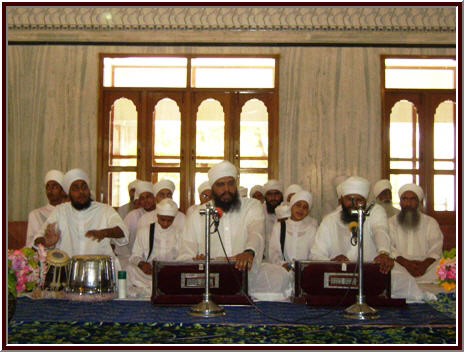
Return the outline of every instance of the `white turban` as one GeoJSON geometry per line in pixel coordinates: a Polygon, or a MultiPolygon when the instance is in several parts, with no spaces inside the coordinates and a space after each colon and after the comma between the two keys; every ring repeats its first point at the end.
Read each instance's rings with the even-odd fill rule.
{"type": "Polygon", "coordinates": [[[385,190],[387,189],[391,190],[392,188],[392,186],[389,180],[387,179],[382,179],[378,181],[377,181],[373,188],[372,192],[374,196],[374,198],[378,198],[376,197],[385,190]]]}
{"type": "Polygon", "coordinates": [[[273,180],[270,180],[263,186],[264,190],[264,196],[268,191],[275,190],[276,190],[282,193],[283,193],[283,186],[281,182],[277,180],[271,179],[273,180]]]}
{"type": "Polygon", "coordinates": [[[226,177],[233,177],[235,180],[237,177],[237,170],[235,166],[230,162],[225,160],[218,164],[217,164],[210,168],[208,172],[208,176],[210,185],[213,186],[216,181],[221,178],[226,177]]]}
{"type": "Polygon", "coordinates": [[[286,190],[285,189],[284,197],[284,201],[287,201],[288,196],[291,194],[293,194],[303,189],[300,185],[296,184],[291,184],[293,185],[288,186],[286,190]]]}
{"type": "Polygon", "coordinates": [[[139,180],[136,184],[135,199],[138,199],[141,194],[147,192],[153,194],[153,185],[152,183],[147,181],[143,181],[139,180]]]}
{"type": "Polygon", "coordinates": [[[356,176],[352,176],[347,179],[341,184],[341,196],[352,194],[357,194],[361,196],[366,199],[367,199],[369,192],[370,185],[369,181],[361,177],[356,176]]]}
{"type": "Polygon", "coordinates": [[[173,193],[175,189],[175,185],[172,181],[167,179],[165,179],[158,181],[153,187],[153,191],[155,196],[163,189],[168,189],[173,193]]]}
{"type": "Polygon", "coordinates": [[[304,201],[308,203],[308,206],[310,210],[312,206],[312,194],[309,192],[305,190],[301,190],[301,191],[296,192],[291,199],[290,204],[290,210],[293,206],[293,205],[299,201],[304,201]]]}
{"type": "Polygon", "coordinates": [[[44,181],[45,186],[49,181],[54,181],[58,183],[64,190],[64,175],[61,171],[57,170],[50,170],[50,172],[49,170],[45,176],[44,181]]]}
{"type": "Polygon", "coordinates": [[[86,182],[90,189],[89,180],[87,173],[81,169],[75,168],[76,169],[69,170],[64,176],[64,188],[65,192],[69,194],[69,190],[73,182],[77,180],[82,180],[86,182]]]}
{"type": "Polygon", "coordinates": [[[291,215],[290,207],[289,205],[285,203],[282,203],[275,208],[275,213],[278,220],[286,218],[289,218],[291,215]]]}
{"type": "Polygon", "coordinates": [[[135,180],[133,181],[128,184],[128,191],[132,191],[131,190],[136,188],[136,183],[137,185],[138,180],[135,180]]]}
{"type": "Polygon", "coordinates": [[[401,187],[398,192],[400,199],[402,195],[402,194],[407,191],[411,191],[416,194],[420,202],[422,201],[424,197],[424,193],[422,188],[419,186],[415,184],[411,183],[412,184],[406,184],[401,187]]]}
{"type": "Polygon", "coordinates": [[[202,182],[198,188],[198,192],[200,196],[204,191],[209,190],[211,190],[211,185],[210,187],[209,181],[204,181],[203,184],[202,182]]]}
{"type": "Polygon", "coordinates": [[[169,198],[165,198],[157,204],[156,208],[157,210],[157,215],[166,216],[170,216],[175,217],[177,213],[178,209],[176,202],[169,198]]]}
{"type": "Polygon", "coordinates": [[[335,177],[332,182],[333,182],[333,186],[335,187],[338,199],[341,198],[341,184],[349,177],[345,175],[341,175],[336,177],[335,177]]]}
{"type": "Polygon", "coordinates": [[[240,186],[239,187],[239,193],[242,198],[243,198],[247,197],[248,191],[248,189],[244,187],[240,186]]]}
{"type": "Polygon", "coordinates": [[[252,197],[253,197],[253,195],[257,192],[259,192],[264,195],[264,190],[263,186],[259,185],[256,185],[252,187],[249,193],[249,196],[252,197]]]}

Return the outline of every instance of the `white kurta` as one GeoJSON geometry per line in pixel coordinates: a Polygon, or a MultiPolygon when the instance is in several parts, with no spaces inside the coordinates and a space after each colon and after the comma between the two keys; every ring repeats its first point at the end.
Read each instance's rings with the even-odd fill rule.
{"type": "MultiPolygon", "coordinates": [[[[137,231],[142,228],[149,225],[154,222],[157,222],[157,211],[156,209],[149,212],[148,212],[141,216],[137,223],[137,231]]],[[[173,226],[179,229],[183,229],[185,225],[185,218],[186,218],[185,214],[178,210],[171,226],[173,226]]]]}
{"type": "MultiPolygon", "coordinates": [[[[255,255],[252,268],[252,272],[256,271],[261,263],[264,247],[263,226],[264,228],[264,216],[261,203],[255,199],[241,198],[241,206],[239,210],[225,212],[221,218],[219,224],[219,231],[227,256],[233,256],[242,253],[245,249],[250,249],[254,251],[255,255]]],[[[178,260],[190,261],[194,257],[200,254],[205,254],[205,216],[198,213],[200,212],[194,212],[187,217],[185,226],[182,233],[179,252],[178,260]]],[[[218,233],[216,232],[210,236],[210,258],[217,258],[226,257],[222,248],[218,233]]],[[[206,205],[202,204],[199,209],[205,209],[206,205]]]]}
{"type": "Polygon", "coordinates": [[[134,206],[134,203],[132,202],[128,202],[130,203],[127,203],[118,208],[118,212],[122,219],[125,219],[129,212],[133,210],[134,206]]]}
{"type": "Polygon", "coordinates": [[[116,271],[120,268],[119,263],[114,257],[114,253],[111,246],[111,242],[117,246],[121,246],[128,243],[128,229],[117,212],[111,206],[93,201],[88,209],[81,210],[77,210],[68,202],[58,205],[48,218],[35,238],[43,236],[45,232],[46,227],[50,224],[56,223],[61,235],[55,247],[64,251],[71,257],[75,255],[107,255],[112,256],[115,261],[116,271]],[[100,242],[84,236],[89,230],[100,230],[117,226],[123,231],[124,236],[120,238],[105,238],[100,242]]]}
{"type": "MultiPolygon", "coordinates": [[[[341,208],[326,216],[321,223],[317,231],[315,240],[311,250],[310,260],[330,260],[341,254],[346,256],[351,261],[357,261],[358,255],[358,251],[357,246],[351,246],[351,233],[348,227],[341,219],[341,208]]],[[[374,205],[364,224],[363,232],[364,242],[364,261],[369,262],[373,260],[378,254],[378,252],[383,251],[390,253],[390,239],[388,233],[388,223],[385,211],[380,205],[374,205]]]]}
{"type": "Polygon", "coordinates": [[[264,237],[265,242],[264,257],[264,261],[268,261],[269,255],[269,244],[272,232],[274,225],[277,221],[277,217],[275,213],[270,215],[267,211],[266,203],[265,201],[262,205],[264,214],[264,237]]]}
{"type": "Polygon", "coordinates": [[[150,295],[152,290],[152,276],[146,274],[137,266],[140,261],[145,261],[151,264],[153,260],[168,261],[176,260],[178,253],[178,245],[181,231],[173,225],[166,229],[164,229],[155,221],[155,227],[153,248],[149,258],[148,256],[150,249],[150,235],[150,225],[144,226],[137,231],[136,238],[127,269],[128,275],[127,279],[129,286],[133,286],[141,288],[145,295],[150,295]]]}
{"type": "Polygon", "coordinates": [[[33,243],[35,237],[42,227],[42,226],[56,207],[50,204],[46,204],[48,205],[33,210],[29,213],[27,227],[27,234],[25,247],[32,247],[33,243]]]}
{"type": "Polygon", "coordinates": [[[124,246],[115,249],[116,255],[121,258],[124,262],[130,257],[135,240],[136,236],[137,229],[137,225],[138,221],[143,215],[149,213],[145,209],[141,208],[131,210],[128,214],[124,219],[124,222],[128,229],[128,244],[124,246]]]}

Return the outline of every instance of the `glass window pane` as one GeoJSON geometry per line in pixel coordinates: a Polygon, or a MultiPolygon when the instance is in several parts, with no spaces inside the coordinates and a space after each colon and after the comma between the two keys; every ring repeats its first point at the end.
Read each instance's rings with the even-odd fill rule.
{"type": "Polygon", "coordinates": [[[195,183],[194,187],[195,189],[194,204],[200,204],[199,196],[198,192],[198,188],[203,182],[208,181],[208,174],[206,173],[195,172],[195,183]]]}
{"type": "Polygon", "coordinates": [[[268,174],[266,173],[245,173],[241,172],[240,174],[240,178],[239,182],[240,186],[246,187],[248,190],[248,193],[252,187],[256,185],[264,185],[268,180],[268,174]]]}
{"type": "Polygon", "coordinates": [[[412,169],[413,167],[413,162],[409,161],[391,161],[390,164],[390,169],[412,169]]]}
{"type": "Polygon", "coordinates": [[[119,207],[129,202],[129,196],[128,187],[129,183],[136,179],[136,172],[110,172],[109,175],[108,185],[111,192],[111,206],[115,207],[119,207]]]}
{"type": "Polygon", "coordinates": [[[176,167],[180,166],[180,154],[181,132],[181,117],[179,108],[177,104],[174,100],[165,97],[156,104],[154,116],[154,139],[153,143],[154,149],[154,156],[153,165],[162,166],[172,166],[176,167]]]}
{"type": "Polygon", "coordinates": [[[267,168],[268,164],[268,113],[267,108],[263,102],[257,99],[251,99],[246,102],[242,108],[240,120],[240,168],[254,168],[258,167],[263,168],[267,168]],[[247,156],[249,158],[253,158],[253,160],[246,160],[247,156]]]}
{"type": "Polygon", "coordinates": [[[179,57],[127,57],[123,58],[104,58],[104,87],[186,87],[187,81],[187,59],[179,57]]]}
{"type": "Polygon", "coordinates": [[[453,101],[445,101],[440,104],[437,109],[434,118],[434,159],[453,159],[455,156],[455,131],[454,127],[455,105],[453,101]]]}
{"type": "Polygon", "coordinates": [[[196,125],[196,163],[197,167],[210,167],[224,159],[224,143],[225,139],[224,120],[224,113],[222,105],[216,100],[211,98],[203,101],[200,105],[198,109],[196,125]]]}
{"type": "Polygon", "coordinates": [[[455,175],[434,175],[434,211],[455,211],[455,175]]]}
{"type": "Polygon", "coordinates": [[[173,193],[173,199],[180,208],[180,173],[174,172],[159,172],[157,173],[152,173],[152,182],[154,185],[157,181],[165,179],[171,180],[175,185],[175,189],[173,193]]]}
{"type": "MultiPolygon", "coordinates": [[[[412,103],[402,99],[393,106],[390,116],[390,158],[413,158],[413,117],[416,113],[416,109],[412,103]]],[[[418,150],[419,136],[417,118],[416,123],[416,157],[418,157],[418,150]]]]}
{"type": "Polygon", "coordinates": [[[406,184],[414,182],[413,179],[413,175],[411,174],[390,174],[390,181],[392,185],[392,204],[400,210],[398,191],[404,184],[406,184]]]}
{"type": "Polygon", "coordinates": [[[271,58],[192,58],[192,87],[197,87],[208,88],[212,87],[219,88],[233,87],[250,88],[274,88],[275,59],[271,58]]]}
{"type": "Polygon", "coordinates": [[[435,170],[454,170],[455,168],[455,163],[451,161],[436,161],[435,160],[434,165],[435,170]]]}
{"type": "Polygon", "coordinates": [[[117,166],[137,166],[137,113],[135,104],[130,100],[126,98],[120,98],[115,101],[112,108],[112,112],[110,128],[110,165],[117,166]]]}

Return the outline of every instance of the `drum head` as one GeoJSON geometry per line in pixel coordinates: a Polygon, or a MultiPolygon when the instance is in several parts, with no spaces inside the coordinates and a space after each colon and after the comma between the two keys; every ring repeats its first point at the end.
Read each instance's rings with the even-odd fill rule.
{"type": "Polygon", "coordinates": [[[52,249],[47,252],[47,256],[46,260],[49,265],[58,266],[63,266],[68,264],[70,259],[68,255],[63,251],[58,249],[52,249]]]}

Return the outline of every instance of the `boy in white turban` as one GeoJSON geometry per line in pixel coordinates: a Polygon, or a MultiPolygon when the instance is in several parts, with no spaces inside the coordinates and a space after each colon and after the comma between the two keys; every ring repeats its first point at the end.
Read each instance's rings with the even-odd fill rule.
{"type": "Polygon", "coordinates": [[[198,210],[199,206],[211,200],[212,198],[212,194],[211,187],[209,183],[209,181],[203,181],[198,188],[198,193],[200,204],[194,204],[192,205],[187,209],[186,216],[187,217],[194,211],[198,210]]]}
{"type": "MultiPolygon", "coordinates": [[[[92,255],[96,254],[114,256],[111,244],[121,246],[128,243],[128,230],[118,213],[109,205],[93,201],[90,196],[89,181],[87,174],[82,169],[74,169],[67,172],[64,177],[64,188],[68,193],[70,201],[58,205],[48,218],[34,240],[34,245],[42,244],[47,248],[55,247],[64,251],[70,256],[79,255],[92,255]]],[[[115,259],[115,268],[120,269],[119,261],[115,259]]]]}
{"type": "Polygon", "coordinates": [[[134,180],[128,184],[129,202],[123,205],[118,208],[118,212],[123,220],[126,217],[129,212],[135,209],[135,193],[136,185],[138,180],[134,180]]]}
{"type": "Polygon", "coordinates": [[[420,211],[420,206],[423,200],[424,193],[421,187],[414,184],[406,184],[399,189],[401,212],[389,219],[390,235],[391,241],[392,255],[395,260],[395,265],[391,275],[404,275],[403,282],[405,284],[401,287],[397,288],[397,291],[401,289],[401,295],[396,296],[418,300],[434,298],[428,293],[422,293],[415,284],[416,283],[437,283],[436,269],[439,260],[442,256],[443,236],[438,223],[435,219],[425,214],[420,211]],[[410,283],[411,280],[416,282],[410,283]]]}
{"type": "Polygon", "coordinates": [[[264,190],[263,186],[259,185],[254,185],[250,190],[249,194],[250,198],[254,198],[258,200],[262,203],[266,202],[265,201],[264,194],[264,190]]]}
{"type": "Polygon", "coordinates": [[[51,170],[46,173],[44,181],[46,194],[48,200],[48,204],[42,207],[32,210],[29,214],[28,218],[26,242],[25,247],[32,247],[34,237],[40,230],[46,220],[58,204],[64,202],[67,196],[63,188],[64,176],[62,172],[58,170],[51,170]]]}
{"type": "Polygon", "coordinates": [[[381,179],[375,184],[372,190],[372,193],[376,203],[382,206],[386,212],[388,218],[395,215],[399,214],[399,209],[393,207],[392,202],[392,192],[391,194],[392,185],[388,179],[381,179]]]}
{"type": "Polygon", "coordinates": [[[174,225],[174,219],[178,210],[177,204],[171,198],[166,198],[157,203],[157,208],[156,221],[148,226],[144,226],[137,231],[136,239],[134,245],[127,269],[128,273],[128,290],[129,294],[138,293],[146,297],[150,296],[152,292],[152,263],[154,260],[163,261],[170,261],[175,260],[178,254],[178,246],[181,230],[174,225]],[[134,290],[135,287],[139,288],[134,290]]]}

